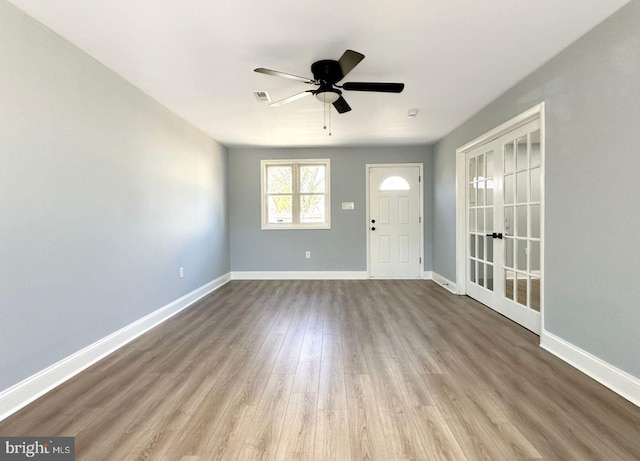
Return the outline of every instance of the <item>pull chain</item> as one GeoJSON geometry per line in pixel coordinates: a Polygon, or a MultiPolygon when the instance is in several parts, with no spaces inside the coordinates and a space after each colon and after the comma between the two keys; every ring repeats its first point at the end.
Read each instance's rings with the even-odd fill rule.
{"type": "Polygon", "coordinates": [[[323,103],[324,107],[323,118],[324,126],[323,124],[323,129],[327,130],[327,112],[329,115],[329,125],[328,123],[329,129],[329,136],[331,136],[331,110],[330,105],[326,103],[326,93],[323,93],[323,103]]]}

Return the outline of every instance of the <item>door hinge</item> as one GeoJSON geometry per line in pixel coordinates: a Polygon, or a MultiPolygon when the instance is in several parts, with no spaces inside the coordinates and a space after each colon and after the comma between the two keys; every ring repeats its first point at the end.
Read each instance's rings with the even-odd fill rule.
{"type": "Polygon", "coordinates": [[[419,223],[422,223],[422,220],[420,216],[419,219],[419,223]]]}
{"type": "Polygon", "coordinates": [[[419,258],[419,262],[421,265],[422,261],[422,259],[420,256],[419,258]]]}
{"type": "Polygon", "coordinates": [[[419,182],[421,182],[421,175],[419,175],[419,179],[418,177],[419,182]]]}

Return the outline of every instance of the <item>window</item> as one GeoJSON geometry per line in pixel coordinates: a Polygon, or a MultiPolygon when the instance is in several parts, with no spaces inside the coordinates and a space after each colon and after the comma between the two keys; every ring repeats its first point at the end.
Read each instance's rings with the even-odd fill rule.
{"type": "Polygon", "coordinates": [[[262,182],[262,229],[330,229],[330,159],[316,159],[294,160],[261,160],[262,182]]]}

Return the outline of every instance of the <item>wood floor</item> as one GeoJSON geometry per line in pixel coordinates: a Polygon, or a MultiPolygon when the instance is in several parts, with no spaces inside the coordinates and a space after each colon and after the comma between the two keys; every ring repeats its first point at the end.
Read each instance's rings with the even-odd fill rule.
{"type": "Polygon", "coordinates": [[[75,436],[76,460],[249,460],[258,459],[299,460],[604,460],[640,460],[640,409],[541,349],[536,336],[469,298],[453,296],[431,281],[232,281],[199,303],[121,349],[7,419],[0,423],[0,435],[75,436]]]}

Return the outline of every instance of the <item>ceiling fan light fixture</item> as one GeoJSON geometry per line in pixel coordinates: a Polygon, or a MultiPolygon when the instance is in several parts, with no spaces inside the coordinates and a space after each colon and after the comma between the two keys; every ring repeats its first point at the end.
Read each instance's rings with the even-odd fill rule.
{"type": "Polygon", "coordinates": [[[320,89],[315,93],[315,97],[320,101],[327,104],[332,104],[339,99],[341,95],[341,91],[331,88],[326,89],[320,89]]]}

